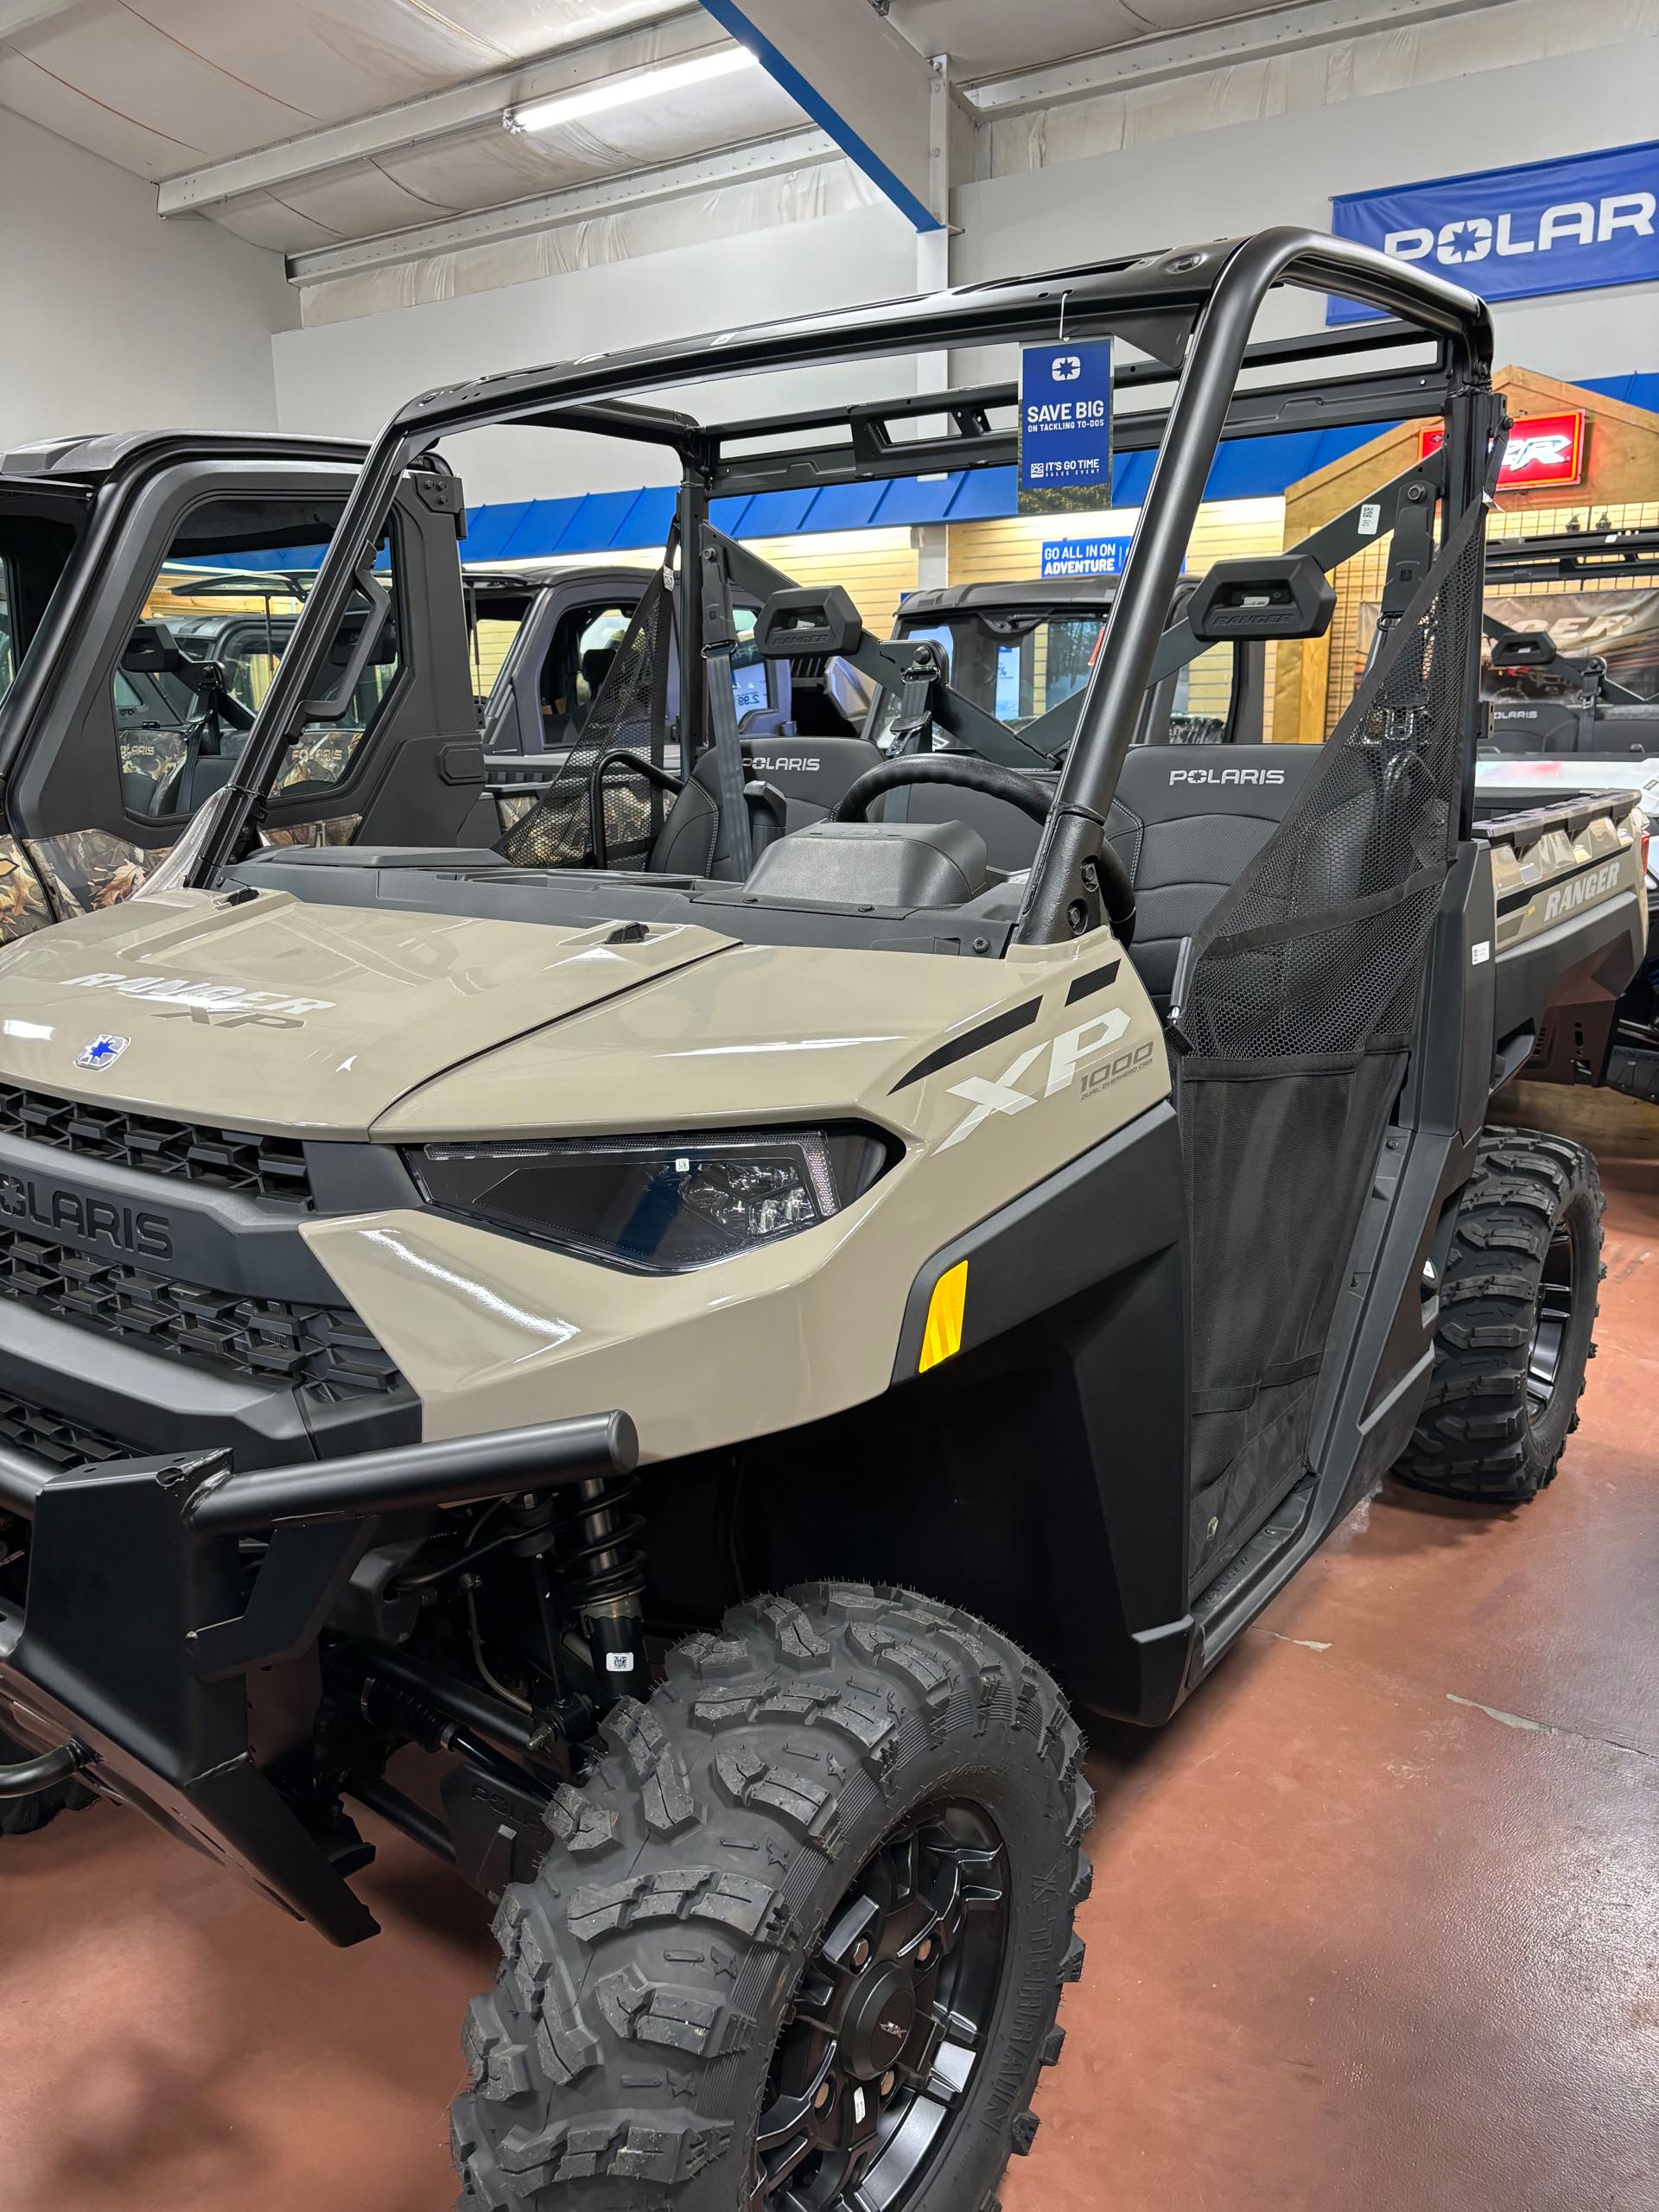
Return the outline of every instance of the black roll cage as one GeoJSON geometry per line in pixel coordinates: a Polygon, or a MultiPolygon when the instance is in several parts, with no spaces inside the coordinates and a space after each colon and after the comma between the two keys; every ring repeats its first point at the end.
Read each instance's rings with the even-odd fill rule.
{"type": "MultiPolygon", "coordinates": [[[[1150,358],[1120,366],[1115,382],[1129,390],[1174,380],[1168,407],[1119,419],[1114,438],[1123,449],[1160,448],[1034,866],[1016,935],[1027,944],[1061,943],[1101,919],[1096,855],[1214,458],[1223,438],[1440,414],[1442,540],[1484,493],[1498,405],[1491,391],[1493,332],[1484,303],[1443,279],[1351,242],[1281,227],[1249,237],[726,332],[474,381],[425,393],[398,411],[372,448],[222,803],[202,820],[182,880],[207,888],[232,859],[306,707],[310,671],[328,646],[373,551],[402,473],[444,435],[495,424],[553,426],[670,447],[680,458],[679,543],[697,546],[712,496],[913,474],[931,467],[1007,464],[1014,434],[992,426],[991,410],[1013,400],[1007,385],[711,426],[622,396],[721,376],[960,346],[1113,334],[1150,358]],[[1249,343],[1266,295],[1280,284],[1352,298],[1393,319],[1347,332],[1249,343]],[[1321,387],[1306,381],[1239,386],[1241,373],[1390,350],[1433,340],[1432,365],[1375,370],[1321,387]],[[951,425],[945,437],[893,438],[893,423],[944,415],[951,425]],[[740,453],[785,430],[841,432],[840,439],[740,453]]],[[[704,691],[698,563],[683,560],[679,573],[682,714],[686,729],[702,728],[704,691]]],[[[1473,754],[1476,665],[1471,656],[1467,721],[1473,754]]]]}

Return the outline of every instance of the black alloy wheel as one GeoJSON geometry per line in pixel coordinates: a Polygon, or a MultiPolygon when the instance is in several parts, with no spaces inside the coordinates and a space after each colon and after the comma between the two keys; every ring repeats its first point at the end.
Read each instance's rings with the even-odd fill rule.
{"type": "Polygon", "coordinates": [[[1527,1391],[1529,1419],[1535,1426],[1548,1417],[1564,1374],[1563,1353],[1571,1332],[1579,1286],[1577,1249],[1571,1219],[1562,1219],[1554,1229],[1542,1265],[1528,1361],[1527,1391]]]}
{"type": "Polygon", "coordinates": [[[807,1967],[772,2063],[756,2139],[751,2203],[769,2212],[899,2212],[910,2202],[967,2091],[993,2017],[1006,1961],[1009,1915],[1007,1860],[994,1822],[980,1807],[950,1802],[925,1808],[879,1849],[852,1885],[807,1967]]]}
{"type": "Polygon", "coordinates": [[[1554,1479],[1569,1435],[1578,1426],[1578,1407],[1594,1343],[1601,1266],[1603,1198],[1594,1160],[1575,1142],[1535,1130],[1491,1128],[1482,1135],[1473,1174],[1461,1194],[1435,1296],[1433,1365],[1426,1399],[1413,1436],[1394,1471],[1412,1486],[1478,1504],[1511,1505],[1532,1498],[1554,1479]]]}

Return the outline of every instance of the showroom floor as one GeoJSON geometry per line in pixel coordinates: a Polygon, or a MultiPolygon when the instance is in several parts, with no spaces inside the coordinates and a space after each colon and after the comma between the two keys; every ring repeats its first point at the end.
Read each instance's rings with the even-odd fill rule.
{"type": "MultiPolygon", "coordinates": [[[[1010,2212],[1653,2212],[1659,2193],[1659,1529],[1653,1506],[1655,1411],[1659,1396],[1659,1154],[1652,1116],[1620,1101],[1533,1094],[1522,1105],[1597,1144],[1611,1198],[1599,1363],[1560,1483],[1533,1508],[1496,1518],[1389,1489],[1341,1534],[1161,1737],[1103,1731],[1090,1764],[1099,1800],[1085,1981],[1065,1999],[1066,2054],[1039,2094],[1042,2133],[1003,2191],[1010,2212]]],[[[3,2212],[435,2212],[452,2201],[443,2133],[462,2004],[492,1971],[486,1910],[413,1847],[391,1835],[363,1887],[387,1932],[359,1951],[334,1953],[132,1820],[102,1807],[6,1847],[0,1891],[0,2070],[7,2085],[0,2162],[3,2212]]]]}

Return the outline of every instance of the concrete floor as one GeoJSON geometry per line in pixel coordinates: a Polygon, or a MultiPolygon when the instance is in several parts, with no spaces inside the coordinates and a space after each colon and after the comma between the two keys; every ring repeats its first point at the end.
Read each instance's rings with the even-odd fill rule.
{"type": "MultiPolygon", "coordinates": [[[[1389,1489],[1336,1538],[1160,1737],[1108,1733],[1090,1758],[1099,1801],[1086,1979],[1065,1998],[1065,2056],[1040,2092],[1041,2135],[1004,2190],[1007,2212],[1649,2212],[1659,2207],[1659,1517],[1653,1510],[1659,1381],[1659,1119],[1622,1101],[1527,1097],[1517,1117],[1569,1127],[1598,1146],[1611,1198],[1600,1344],[1583,1422],[1556,1486],[1532,1506],[1494,1517],[1389,1489]]],[[[6,1847],[0,1903],[0,2212],[438,2212],[453,2200],[443,2138],[462,2004],[493,1973],[486,1909],[412,1847],[390,1834],[364,1887],[386,1934],[358,1951],[334,1953],[129,1817],[102,1807],[6,1847]]]]}

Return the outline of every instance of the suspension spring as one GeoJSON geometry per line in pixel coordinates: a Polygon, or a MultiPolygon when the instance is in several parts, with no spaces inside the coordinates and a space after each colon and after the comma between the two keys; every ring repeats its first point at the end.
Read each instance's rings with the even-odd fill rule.
{"type": "Polygon", "coordinates": [[[569,1509],[559,1526],[558,1568],[566,1604],[582,1620],[594,1672],[596,1701],[602,1711],[626,1694],[643,1695],[647,1681],[642,1600],[645,1586],[643,1517],[632,1509],[640,1484],[637,1475],[588,1478],[561,1494],[569,1509]]]}

